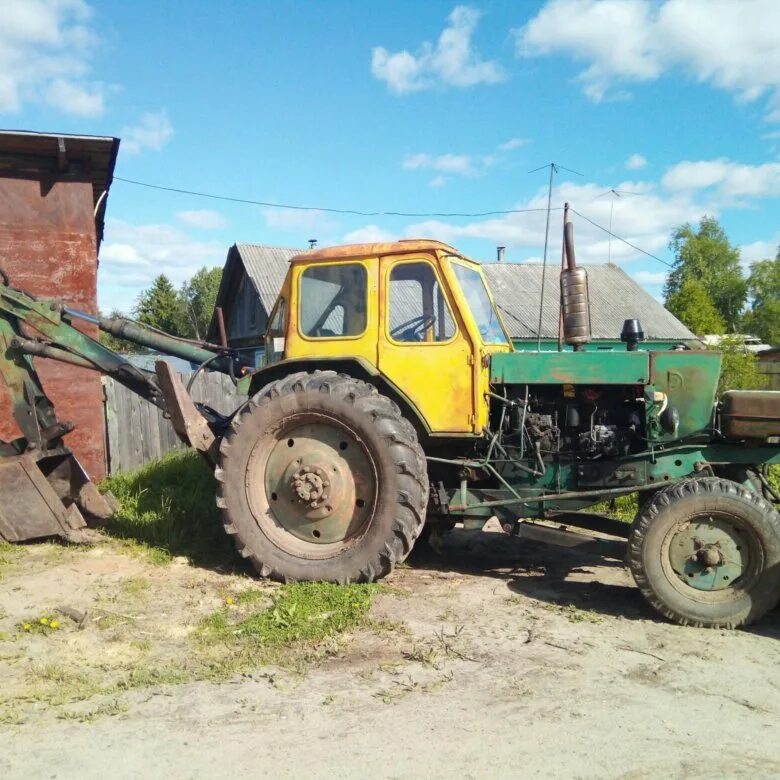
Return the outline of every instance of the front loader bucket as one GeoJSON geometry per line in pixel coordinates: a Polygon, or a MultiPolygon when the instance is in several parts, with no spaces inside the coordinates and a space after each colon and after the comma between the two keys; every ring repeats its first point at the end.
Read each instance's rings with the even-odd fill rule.
{"type": "Polygon", "coordinates": [[[20,455],[0,457],[0,539],[13,543],[50,537],[61,537],[71,541],[79,541],[83,535],[82,529],[99,525],[107,521],[115,511],[110,502],[100,494],[72,453],[64,447],[43,453],[29,452],[20,455]]]}

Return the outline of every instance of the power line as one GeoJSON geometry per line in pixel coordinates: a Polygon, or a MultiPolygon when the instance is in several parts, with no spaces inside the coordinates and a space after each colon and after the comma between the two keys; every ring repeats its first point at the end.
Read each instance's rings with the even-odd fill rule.
{"type": "MultiPolygon", "coordinates": [[[[534,212],[546,212],[547,208],[532,208],[499,210],[480,212],[437,212],[421,213],[394,211],[364,211],[352,209],[342,209],[329,207],[307,206],[262,201],[208,193],[188,190],[160,185],[114,176],[114,179],[129,184],[153,189],[211,199],[274,208],[302,211],[312,211],[369,217],[391,216],[417,218],[432,217],[467,217],[472,218],[505,215],[534,212]]],[[[562,210],[559,206],[552,210],[562,210]]]]}
{"type": "MultiPolygon", "coordinates": [[[[306,206],[255,200],[202,192],[160,185],[114,176],[115,180],[135,186],[216,200],[298,211],[309,211],[369,217],[389,216],[416,218],[438,217],[447,218],[457,217],[474,218],[538,212],[563,211],[562,207],[547,208],[543,207],[486,211],[482,212],[413,212],[391,211],[365,211],[354,209],[343,209],[328,207],[306,206]]],[[[617,240],[621,241],[635,250],[673,269],[673,265],[616,234],[573,208],[569,208],[572,212],[617,240]]],[[[557,169],[564,167],[556,164],[557,169]]]]}
{"type": "Polygon", "coordinates": [[[639,252],[657,261],[670,268],[674,267],[672,264],[649,252],[637,246],[631,242],[615,234],[610,230],[597,223],[588,217],[573,208],[570,208],[571,211],[594,226],[605,232],[612,237],[624,243],[639,252]]]}

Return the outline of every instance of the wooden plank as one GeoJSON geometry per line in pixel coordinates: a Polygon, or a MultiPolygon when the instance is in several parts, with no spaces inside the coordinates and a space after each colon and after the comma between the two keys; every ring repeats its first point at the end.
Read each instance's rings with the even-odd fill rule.
{"type": "Polygon", "coordinates": [[[108,460],[107,469],[108,474],[117,473],[120,469],[120,455],[118,445],[120,433],[120,422],[118,417],[115,384],[114,380],[109,377],[103,377],[104,397],[104,412],[106,424],[107,448],[106,446],[108,460]]]}

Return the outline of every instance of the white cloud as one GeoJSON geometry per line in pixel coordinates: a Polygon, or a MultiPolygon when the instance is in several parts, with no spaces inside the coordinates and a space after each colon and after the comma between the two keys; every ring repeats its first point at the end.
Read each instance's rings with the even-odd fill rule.
{"type": "Polygon", "coordinates": [[[438,175],[429,181],[429,186],[435,188],[442,187],[447,181],[447,177],[442,175],[438,175]]]}
{"type": "Polygon", "coordinates": [[[396,240],[396,236],[374,224],[370,224],[352,231],[346,234],[343,238],[344,243],[377,243],[390,242],[396,240]]]}
{"type": "Polygon", "coordinates": [[[466,6],[457,6],[451,13],[436,45],[424,42],[416,55],[404,50],[393,54],[383,47],[376,47],[372,50],[371,71],[374,77],[387,83],[389,89],[398,95],[432,88],[439,85],[466,87],[482,84],[493,84],[505,80],[504,70],[495,61],[485,60],[472,48],[472,37],[481,15],[476,9],[466,6]]]}
{"type": "Polygon", "coordinates": [[[116,308],[127,313],[131,310],[140,292],[150,284],[158,274],[166,274],[177,287],[203,266],[223,266],[227,250],[221,242],[200,242],[179,228],[168,224],[153,224],[137,225],[118,219],[108,218],[106,222],[105,239],[101,247],[98,280],[98,293],[100,308],[106,312],[116,308]]]}
{"type": "Polygon", "coordinates": [[[778,252],[780,245],[780,234],[778,234],[773,241],[759,241],[744,245],[739,247],[741,256],[742,263],[746,266],[755,261],[775,258],[778,252]]]}
{"type": "Polygon", "coordinates": [[[633,153],[625,162],[625,167],[629,170],[637,170],[643,168],[647,165],[647,159],[642,155],[637,153],[633,153]]]}
{"type": "Polygon", "coordinates": [[[526,145],[530,143],[530,139],[519,137],[514,137],[499,145],[498,148],[501,151],[511,151],[526,145]]]}
{"type": "MultiPolygon", "coordinates": [[[[685,221],[697,221],[704,212],[702,204],[690,193],[665,193],[649,182],[628,181],[617,184],[616,189],[638,193],[638,196],[615,199],[612,206],[609,199],[597,197],[610,188],[602,183],[575,183],[563,180],[553,190],[553,204],[561,204],[568,201],[573,207],[600,225],[607,227],[612,213],[613,233],[656,255],[665,252],[672,229],[685,221]]],[[[429,220],[407,226],[404,234],[409,237],[432,236],[457,245],[462,239],[475,239],[489,242],[491,246],[504,245],[515,256],[526,254],[539,255],[544,242],[547,195],[546,188],[542,188],[530,199],[514,204],[514,209],[539,209],[535,211],[510,214],[467,222],[453,222],[441,220],[429,220]]],[[[618,264],[646,259],[644,255],[617,239],[610,240],[606,233],[573,213],[578,263],[604,263],[609,259],[618,264]]],[[[561,212],[559,208],[552,215],[548,261],[555,263],[560,258],[561,212]]],[[[717,214],[711,207],[708,213],[717,214]]]]}
{"type": "Polygon", "coordinates": [[[89,5],[81,0],[0,0],[0,113],[19,113],[26,103],[41,102],[66,113],[91,117],[100,115],[104,109],[105,85],[90,79],[90,60],[98,42],[92,23],[93,12],[89,5]]]}
{"type": "Polygon", "coordinates": [[[178,220],[191,227],[207,230],[216,230],[224,228],[228,226],[228,220],[221,214],[213,210],[205,209],[199,210],[188,210],[177,212],[176,216],[178,220]]]}
{"type": "Polygon", "coordinates": [[[334,223],[327,212],[319,210],[295,210],[276,208],[263,208],[262,213],[268,227],[276,230],[292,232],[324,230],[334,227],[334,223]]]}
{"type": "Polygon", "coordinates": [[[562,54],[584,63],[586,67],[577,76],[586,95],[595,102],[615,96],[621,85],[651,81],[676,69],[698,81],[730,92],[743,101],[754,101],[761,97],[767,97],[767,118],[780,122],[780,49],[777,45],[777,31],[780,27],[780,3],[774,0],[665,0],[659,3],[652,0],[551,0],[522,28],[515,31],[517,55],[523,58],[562,54]]]}
{"type": "Polygon", "coordinates": [[[666,282],[667,272],[661,271],[657,272],[647,271],[640,271],[631,275],[640,285],[662,285],[666,282]]]}
{"type": "Polygon", "coordinates": [[[780,163],[767,163],[756,165],[737,163],[724,157],[712,160],[692,161],[683,161],[667,169],[662,179],[663,187],[674,192],[708,190],[722,203],[737,201],[742,198],[780,196],[780,163]]]}
{"type": "Polygon", "coordinates": [[[158,151],[171,139],[174,133],[173,127],[166,111],[163,109],[156,112],[148,112],[142,115],[138,124],[133,126],[123,127],[121,134],[122,138],[121,149],[125,154],[138,154],[146,150],[158,151]]]}
{"type": "Polygon", "coordinates": [[[406,155],[401,166],[406,170],[412,170],[429,169],[444,174],[467,176],[473,176],[477,173],[473,156],[465,154],[453,154],[431,155],[423,153],[406,155]]]}

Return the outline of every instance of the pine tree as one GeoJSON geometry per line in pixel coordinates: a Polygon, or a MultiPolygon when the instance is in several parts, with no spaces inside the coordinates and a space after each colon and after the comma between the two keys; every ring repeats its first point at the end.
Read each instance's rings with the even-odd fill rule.
{"type": "Polygon", "coordinates": [[[171,282],[165,275],[161,274],[154,281],[150,288],[141,293],[134,308],[134,314],[139,321],[170,334],[181,336],[182,310],[181,302],[171,282]]]}

